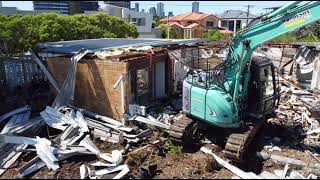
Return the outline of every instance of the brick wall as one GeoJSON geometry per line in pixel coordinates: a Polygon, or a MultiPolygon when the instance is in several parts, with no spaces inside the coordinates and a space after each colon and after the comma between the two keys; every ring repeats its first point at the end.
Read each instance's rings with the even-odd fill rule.
{"type": "MultiPolygon", "coordinates": [[[[140,69],[144,67],[150,67],[150,55],[128,60],[128,62],[122,61],[98,60],[82,60],[78,63],[77,70],[75,90],[75,105],[120,121],[121,117],[121,93],[120,86],[115,89],[112,88],[122,74],[125,78],[125,111],[128,111],[128,106],[131,96],[130,92],[129,69],[140,69]]],[[[67,71],[71,59],[62,57],[52,57],[54,58],[49,58],[47,62],[49,70],[61,87],[67,75],[67,71]]],[[[166,64],[167,77],[166,75],[167,92],[169,96],[173,93],[174,80],[173,69],[174,62],[169,58],[167,52],[163,52],[152,55],[152,63],[163,61],[165,61],[167,65],[166,64]]],[[[150,78],[150,92],[152,92],[152,85],[153,73],[151,67],[150,78]]]]}
{"type": "MultiPolygon", "coordinates": [[[[126,62],[105,61],[99,60],[81,60],[78,64],[77,70],[75,90],[75,105],[89,110],[105,116],[113,118],[120,121],[121,117],[121,91],[120,86],[115,89],[112,88],[122,74],[128,80],[128,66],[126,62]]],[[[67,69],[70,62],[69,58],[56,57],[54,58],[48,58],[48,66],[50,71],[59,84],[62,85],[66,77],[67,73],[67,69]]],[[[126,95],[127,97],[128,92],[126,87],[128,82],[126,81],[125,85],[126,95]]],[[[127,110],[127,101],[124,106],[127,110]]]]}

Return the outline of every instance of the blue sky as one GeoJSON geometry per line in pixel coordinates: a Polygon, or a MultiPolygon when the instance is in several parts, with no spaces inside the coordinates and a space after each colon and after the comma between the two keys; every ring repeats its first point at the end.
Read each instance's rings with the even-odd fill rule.
{"type": "MultiPolygon", "coordinates": [[[[266,12],[263,8],[278,6],[284,5],[291,1],[198,1],[200,4],[200,11],[205,13],[212,14],[219,14],[226,10],[242,10],[246,11],[248,5],[253,5],[253,7],[249,10],[253,13],[259,15],[266,12]]],[[[149,8],[156,5],[159,2],[163,2],[164,6],[165,12],[172,11],[175,15],[182,13],[191,12],[191,7],[192,1],[131,1],[131,7],[133,7],[135,2],[139,2],[140,10],[145,9],[147,13],[149,8]]],[[[22,10],[33,10],[32,1],[2,1],[2,5],[5,7],[17,7],[22,10]]],[[[100,6],[104,2],[99,1],[100,6]]]]}

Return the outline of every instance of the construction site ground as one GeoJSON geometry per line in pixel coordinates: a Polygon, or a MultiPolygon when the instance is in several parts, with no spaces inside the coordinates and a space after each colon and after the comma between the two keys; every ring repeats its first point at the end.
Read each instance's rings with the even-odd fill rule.
{"type": "MultiPolygon", "coordinates": [[[[185,149],[181,151],[178,146],[172,145],[162,137],[163,133],[156,131],[151,138],[133,148],[133,151],[128,153],[124,158],[130,169],[130,173],[127,174],[127,178],[152,178],[156,179],[175,178],[187,179],[192,178],[233,178],[233,173],[224,168],[220,167],[216,162],[212,156],[203,153],[198,149],[185,149]],[[151,169],[149,173],[142,173],[141,168],[151,169]]],[[[278,138],[285,143],[277,145],[281,148],[281,152],[272,152],[275,154],[301,160],[310,163],[319,163],[316,159],[307,153],[296,148],[298,143],[290,144],[290,136],[285,122],[281,122],[281,120],[275,118],[268,121],[254,140],[247,153],[246,161],[240,164],[233,164],[239,168],[247,172],[253,172],[258,174],[264,171],[272,172],[277,169],[283,169],[285,165],[281,165],[270,160],[264,161],[260,160],[255,156],[255,152],[262,150],[266,144],[267,146],[271,139],[278,138]]],[[[80,178],[80,174],[79,167],[83,164],[89,165],[99,160],[94,156],[75,156],[62,162],[61,167],[58,171],[50,171],[46,166],[34,174],[29,178],[40,179],[76,179],[80,178]]],[[[10,178],[15,178],[18,174],[19,167],[21,167],[27,162],[31,160],[36,154],[35,152],[29,152],[23,154],[1,177],[1,179],[10,178]]],[[[102,152],[110,152],[116,149],[124,149],[123,145],[107,143],[98,140],[94,142],[102,152]]],[[[314,172],[299,168],[291,167],[306,176],[311,173],[318,175],[314,172]]],[[[48,136],[47,128],[38,136],[43,137],[48,136]]],[[[103,176],[103,178],[112,178],[116,173],[103,176]]],[[[223,156],[220,150],[213,151],[222,158],[223,156]]],[[[320,147],[311,147],[315,149],[320,147]]]]}

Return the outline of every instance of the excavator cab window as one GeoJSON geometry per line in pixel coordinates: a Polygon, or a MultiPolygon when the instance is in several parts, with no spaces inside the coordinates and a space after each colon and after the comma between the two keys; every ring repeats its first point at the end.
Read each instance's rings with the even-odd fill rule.
{"type": "Polygon", "coordinates": [[[252,62],[251,71],[251,79],[249,83],[248,100],[248,111],[250,115],[257,117],[265,115],[272,112],[276,107],[275,103],[276,97],[274,68],[272,62],[268,59],[264,57],[255,57],[252,62]]]}
{"type": "Polygon", "coordinates": [[[266,67],[262,67],[260,71],[260,80],[262,84],[263,90],[262,88],[262,92],[265,99],[266,98],[272,96],[274,93],[273,77],[272,72],[272,67],[270,66],[264,66],[266,67]]]}

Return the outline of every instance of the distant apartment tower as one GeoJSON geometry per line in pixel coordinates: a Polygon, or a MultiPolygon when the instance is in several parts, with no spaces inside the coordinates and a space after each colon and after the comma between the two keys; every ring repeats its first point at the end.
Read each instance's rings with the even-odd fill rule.
{"type": "Polygon", "coordinates": [[[51,12],[55,12],[65,14],[70,14],[69,3],[69,1],[33,1],[33,6],[35,11],[51,12]]]}
{"type": "Polygon", "coordinates": [[[74,14],[83,13],[86,11],[97,11],[99,8],[98,1],[69,1],[70,14],[74,14]]]}
{"type": "Polygon", "coordinates": [[[149,10],[149,14],[151,14],[155,17],[157,15],[156,8],[154,7],[150,7],[149,10]]]}
{"type": "Polygon", "coordinates": [[[171,11],[167,13],[169,14],[168,15],[169,17],[174,16],[173,12],[171,11]]]}
{"type": "Polygon", "coordinates": [[[161,3],[157,3],[157,16],[165,16],[164,8],[164,4],[160,2],[161,3]]]}
{"type": "Polygon", "coordinates": [[[135,3],[135,5],[134,10],[138,12],[139,12],[139,3],[135,3]]]}
{"type": "Polygon", "coordinates": [[[84,11],[97,11],[99,7],[98,2],[99,1],[33,1],[34,10],[36,11],[49,12],[53,12],[65,14],[73,14],[84,13],[84,11]]]}
{"type": "Polygon", "coordinates": [[[199,13],[199,2],[195,2],[197,1],[193,2],[192,3],[192,12],[197,13],[199,13]]]}
{"type": "Polygon", "coordinates": [[[104,1],[104,4],[114,5],[115,6],[122,7],[130,9],[131,7],[131,1],[104,1]]]}
{"type": "MultiPolygon", "coordinates": [[[[100,8],[99,7],[98,1],[76,1],[74,2],[79,3],[80,8],[80,12],[83,13],[85,12],[83,11],[96,11],[100,8]]],[[[71,2],[73,1],[68,1],[71,2]]]]}

